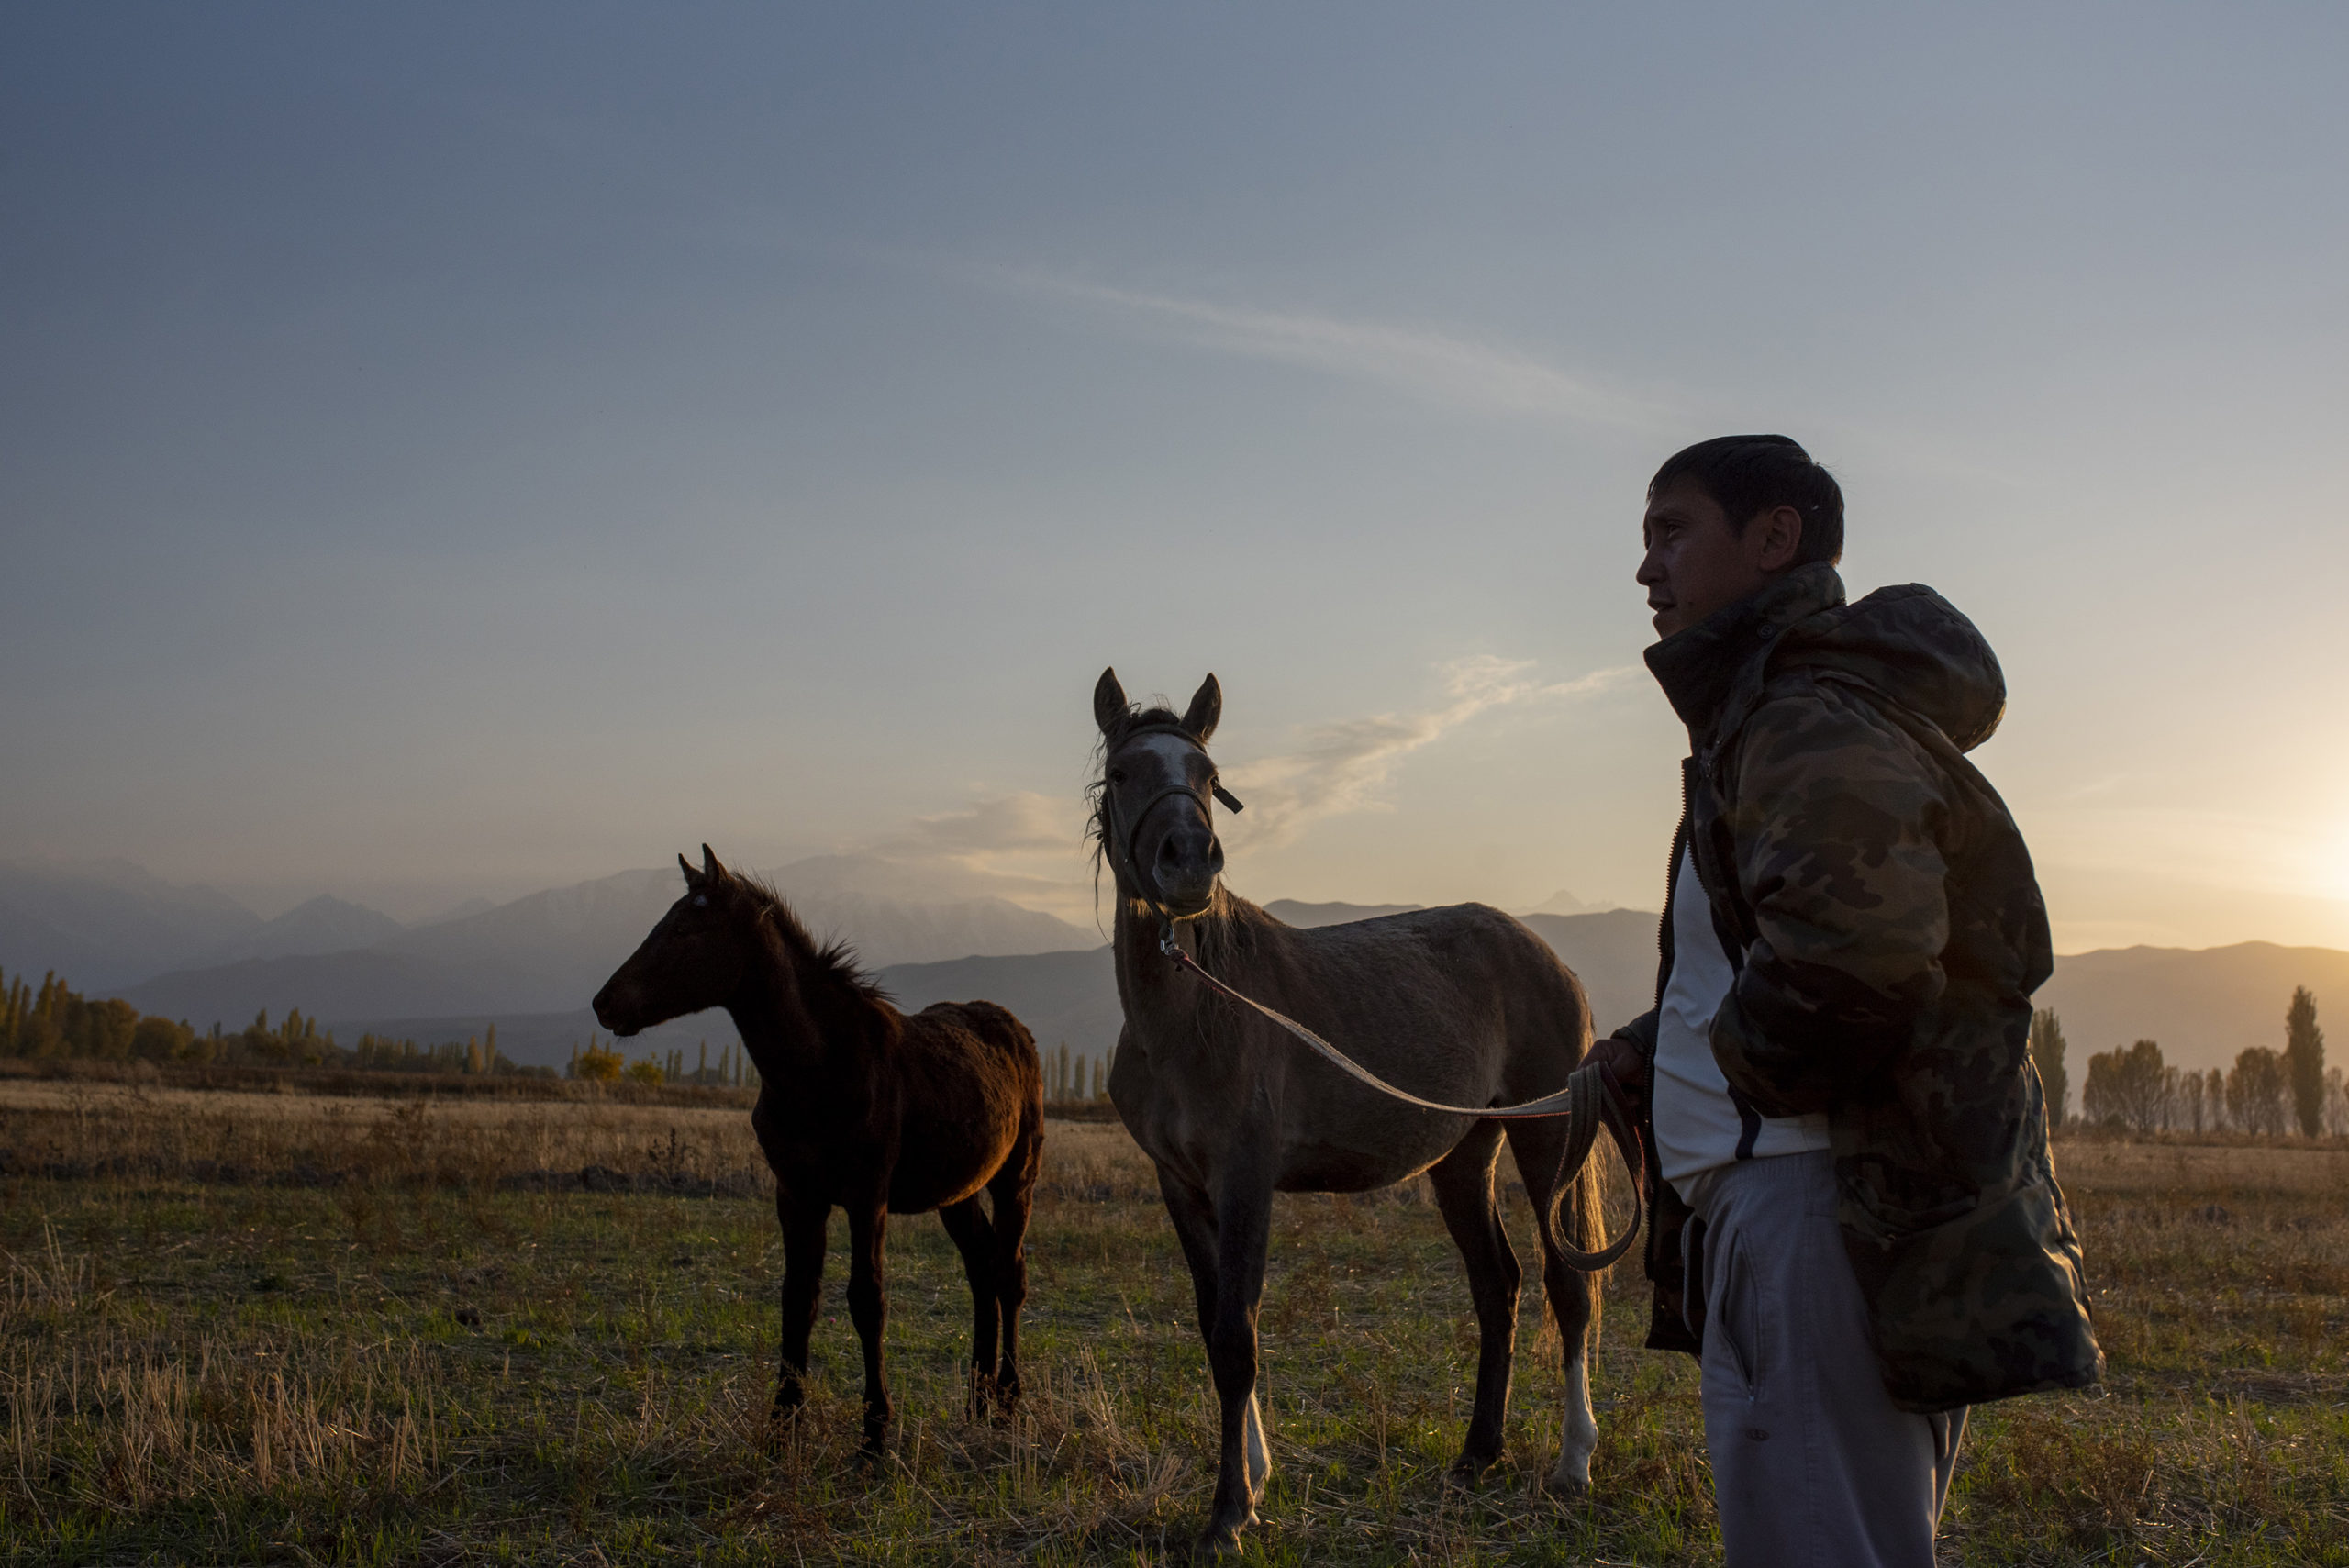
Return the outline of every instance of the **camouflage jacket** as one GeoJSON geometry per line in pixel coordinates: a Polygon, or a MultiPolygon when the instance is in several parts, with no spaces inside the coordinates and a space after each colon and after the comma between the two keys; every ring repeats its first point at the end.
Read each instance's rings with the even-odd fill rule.
{"type": "MultiPolygon", "coordinates": [[[[1924,586],[1885,588],[1853,606],[1831,567],[1809,565],[1648,650],[1648,663],[1691,734],[1685,815],[1672,858],[1687,844],[1737,975],[1711,1026],[1711,1049],[1731,1088],[1766,1117],[1826,1112],[1831,1128],[1841,1231],[1868,1307],[1883,1381],[1901,1407],[1927,1412],[2096,1380],[2100,1373],[2076,1230],[2051,1164],[2041,1085],[2026,1049],[2032,994],[2053,971],[2047,918],[2024,842],[1997,793],[1963,755],[1992,734],[2003,711],[2004,680],[1992,651],[1965,617],[1924,586]]],[[[1683,1228],[1698,1223],[1655,1170],[1651,1137],[1647,1177],[1656,1207],[1646,1258],[1657,1296],[1648,1344],[1696,1351],[1702,1342],[1701,1288],[1688,1277],[1683,1228]]],[[[1655,1014],[1620,1030],[1653,1061],[1655,1014]]],[[[1665,910],[1659,992],[1671,969],[1672,912],[1665,910]]]]}

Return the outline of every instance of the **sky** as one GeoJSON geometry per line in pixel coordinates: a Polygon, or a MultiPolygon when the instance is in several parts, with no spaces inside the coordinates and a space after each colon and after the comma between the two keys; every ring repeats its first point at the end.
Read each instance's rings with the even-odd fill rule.
{"type": "Polygon", "coordinates": [[[1634,572],[1645,479],[1678,446],[1733,429],[1792,433],[1844,484],[1850,590],[1923,581],[1965,609],[2000,652],[2011,694],[2003,728],[1976,754],[2030,839],[2063,951],[2143,942],[2349,944],[2349,486],[2339,471],[2349,411],[2349,11],[2324,6],[21,6],[0,19],[0,858],[117,857],[276,909],[328,890],[403,917],[651,864],[707,840],[737,863],[862,851],[944,895],[991,891],[1086,918],[1079,811],[1098,671],[1181,701],[1211,669],[1226,693],[1217,758],[1252,810],[1224,824],[1230,884],[1257,898],[1658,906],[1685,739],[1640,662],[1652,633],[1634,572]]]}

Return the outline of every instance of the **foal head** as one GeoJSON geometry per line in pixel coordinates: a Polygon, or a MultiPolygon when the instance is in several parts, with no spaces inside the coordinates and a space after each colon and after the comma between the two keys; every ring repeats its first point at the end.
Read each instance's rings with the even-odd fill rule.
{"type": "Polygon", "coordinates": [[[698,870],[679,855],[687,889],[595,997],[592,1007],[600,1024],[623,1038],[682,1015],[723,1005],[736,995],[757,953],[759,907],[770,900],[723,867],[705,843],[703,866],[698,870]]]}
{"type": "Polygon", "coordinates": [[[1165,708],[1139,708],[1130,704],[1113,669],[1104,671],[1094,694],[1094,714],[1102,736],[1104,771],[1097,785],[1095,830],[1122,896],[1152,902],[1176,919],[1197,917],[1209,908],[1224,859],[1212,820],[1212,800],[1220,799],[1236,811],[1239,803],[1222,789],[1206,747],[1220,716],[1220,689],[1215,675],[1208,675],[1181,717],[1165,708]]]}

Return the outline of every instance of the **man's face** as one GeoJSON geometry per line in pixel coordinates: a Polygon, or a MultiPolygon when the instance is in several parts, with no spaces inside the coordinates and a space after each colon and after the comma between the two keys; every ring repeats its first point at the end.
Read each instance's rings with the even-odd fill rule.
{"type": "Polygon", "coordinates": [[[1800,536],[1800,514],[1787,506],[1756,516],[1740,535],[1718,503],[1694,479],[1684,477],[1674,482],[1650,502],[1642,522],[1645,554],[1634,579],[1646,589],[1658,637],[1667,637],[1754,593],[1791,564],[1800,536]]]}

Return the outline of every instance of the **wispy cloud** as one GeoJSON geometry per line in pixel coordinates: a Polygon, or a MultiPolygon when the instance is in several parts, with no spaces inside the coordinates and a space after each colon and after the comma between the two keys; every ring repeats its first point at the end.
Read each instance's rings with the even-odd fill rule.
{"type": "Polygon", "coordinates": [[[1024,271],[1000,274],[1011,287],[1085,306],[1128,326],[1219,352],[1297,365],[1377,384],[1447,406],[1482,412],[1652,432],[1677,430],[1686,421],[1670,406],[1515,351],[1427,329],[1296,312],[1238,307],[1024,271]]]}
{"type": "Polygon", "coordinates": [[[1229,826],[1230,833],[1259,848],[1286,843],[1316,819],[1381,806],[1376,795],[1401,761],[1480,714],[1506,705],[1582,696],[1598,692],[1633,673],[1629,667],[1608,668],[1565,682],[1546,682],[1534,675],[1532,662],[1481,656],[1455,662],[1445,669],[1447,699],[1442,706],[1419,712],[1377,715],[1317,727],[1298,751],[1223,768],[1249,810],[1229,826]]]}
{"type": "Polygon", "coordinates": [[[984,797],[956,810],[919,817],[902,830],[788,867],[784,880],[793,888],[847,892],[921,902],[994,896],[1074,919],[1090,906],[1083,832],[1085,810],[1082,799],[1022,791],[984,797]]]}
{"type": "MultiPolygon", "coordinates": [[[[1023,791],[984,797],[956,810],[918,817],[904,829],[833,854],[799,861],[786,870],[787,891],[833,891],[924,902],[994,895],[1085,924],[1094,909],[1094,886],[1084,828],[1086,806],[1074,791],[1066,797],[1023,791]]],[[[1402,762],[1478,716],[1497,707],[1573,699],[1602,691],[1635,673],[1629,667],[1604,669],[1565,681],[1543,680],[1530,662],[1479,655],[1443,667],[1444,699],[1421,711],[1371,715],[1312,728],[1295,751],[1249,761],[1222,760],[1224,775],[1248,806],[1244,815],[1219,817],[1220,830],[1252,849],[1287,844],[1316,821],[1353,812],[1386,808],[1379,794],[1402,762]]]]}

